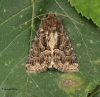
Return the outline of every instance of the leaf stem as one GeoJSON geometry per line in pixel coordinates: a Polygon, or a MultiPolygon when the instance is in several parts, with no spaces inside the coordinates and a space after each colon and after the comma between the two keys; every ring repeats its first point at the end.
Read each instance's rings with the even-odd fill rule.
{"type": "MultiPolygon", "coordinates": [[[[31,27],[30,40],[33,40],[32,39],[32,34],[34,26],[34,18],[33,20],[34,16],[34,8],[35,0],[31,0],[32,6],[32,18],[31,27]]],[[[30,49],[31,47],[31,41],[30,42],[30,49]]]]}

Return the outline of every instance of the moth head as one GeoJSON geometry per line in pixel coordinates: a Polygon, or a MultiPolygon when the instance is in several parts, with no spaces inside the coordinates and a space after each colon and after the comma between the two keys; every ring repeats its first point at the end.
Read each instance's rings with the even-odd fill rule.
{"type": "Polygon", "coordinates": [[[54,15],[51,11],[50,13],[46,14],[46,17],[55,17],[55,13],[54,15]]]}

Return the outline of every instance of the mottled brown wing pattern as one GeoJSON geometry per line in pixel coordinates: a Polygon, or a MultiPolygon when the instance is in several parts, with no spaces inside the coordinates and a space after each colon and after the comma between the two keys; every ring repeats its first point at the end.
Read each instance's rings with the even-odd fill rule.
{"type": "Polygon", "coordinates": [[[47,17],[41,20],[41,25],[40,23],[39,30],[38,29],[37,34],[34,39],[32,47],[29,53],[28,59],[26,63],[26,71],[30,73],[38,72],[42,72],[47,70],[49,68],[54,68],[62,72],[73,72],[78,71],[78,65],[73,49],[69,40],[69,36],[66,33],[61,23],[61,21],[60,19],[55,17],[53,13],[50,12],[47,17]]]}

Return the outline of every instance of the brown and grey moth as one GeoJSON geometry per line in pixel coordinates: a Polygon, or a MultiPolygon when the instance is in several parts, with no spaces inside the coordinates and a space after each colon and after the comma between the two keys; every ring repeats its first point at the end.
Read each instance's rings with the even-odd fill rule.
{"type": "Polygon", "coordinates": [[[30,49],[28,58],[26,64],[26,71],[30,73],[40,72],[44,72],[45,71],[49,68],[53,69],[54,68],[62,72],[73,72],[78,71],[78,65],[75,54],[72,47],[70,42],[69,39],[70,39],[63,27],[61,21],[61,19],[57,18],[51,11],[47,16],[47,17],[42,19],[38,30],[35,37],[33,41],[32,48],[30,49]]]}

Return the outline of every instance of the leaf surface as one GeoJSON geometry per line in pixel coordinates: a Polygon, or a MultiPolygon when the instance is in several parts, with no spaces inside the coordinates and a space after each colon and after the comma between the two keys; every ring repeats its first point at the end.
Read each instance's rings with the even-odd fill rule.
{"type": "Polygon", "coordinates": [[[84,16],[88,19],[92,19],[95,24],[100,28],[100,17],[99,19],[100,13],[100,0],[87,0],[89,1],[85,0],[76,0],[78,1],[72,0],[68,0],[72,6],[75,6],[75,8],[78,12],[79,13],[83,14],[81,15],[84,16]]]}

